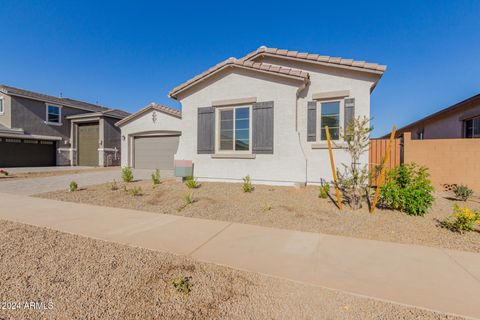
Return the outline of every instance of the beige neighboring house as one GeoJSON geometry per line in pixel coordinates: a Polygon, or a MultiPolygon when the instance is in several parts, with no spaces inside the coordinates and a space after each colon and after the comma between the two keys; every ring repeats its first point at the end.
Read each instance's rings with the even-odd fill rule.
{"type": "Polygon", "coordinates": [[[180,126],[182,117],[181,112],[175,109],[160,105],[155,103],[151,103],[146,107],[116,123],[116,126],[121,129],[121,148],[122,152],[121,157],[123,167],[129,166],[134,168],[147,169],[174,170],[174,155],[177,151],[181,130],[180,126]]]}
{"type": "MultiPolygon", "coordinates": [[[[322,178],[331,181],[331,171],[324,127],[328,125],[334,141],[334,153],[336,165],[349,164],[349,158],[344,149],[345,145],[341,137],[346,124],[357,116],[370,117],[370,96],[387,67],[374,63],[271,48],[261,47],[240,59],[230,58],[175,88],[169,93],[170,97],[182,103],[181,137],[175,158],[180,163],[192,162],[194,175],[204,181],[241,181],[242,177],[249,175],[255,183],[287,185],[312,183],[320,183],[322,178]]],[[[360,160],[368,164],[368,154],[360,160]]]]}
{"type": "MultiPolygon", "coordinates": [[[[434,139],[448,139],[471,138],[480,138],[480,94],[478,94],[421,119],[405,126],[398,130],[396,134],[398,138],[408,131],[410,133],[413,140],[434,139]]],[[[381,138],[388,138],[388,134],[381,138]]]]}

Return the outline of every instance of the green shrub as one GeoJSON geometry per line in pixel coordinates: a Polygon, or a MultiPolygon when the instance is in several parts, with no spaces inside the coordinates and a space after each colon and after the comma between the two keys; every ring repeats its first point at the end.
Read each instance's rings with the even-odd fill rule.
{"type": "Polygon", "coordinates": [[[78,189],[78,185],[75,181],[71,181],[69,185],[69,191],[72,192],[77,191],[78,189]]]}
{"type": "Polygon", "coordinates": [[[122,174],[121,176],[123,181],[129,183],[127,182],[132,182],[134,178],[132,170],[130,167],[124,167],[122,170],[122,174]]]}
{"type": "Polygon", "coordinates": [[[190,189],[200,188],[200,184],[196,181],[198,180],[193,177],[194,176],[187,176],[185,180],[185,185],[190,189]]]}
{"type": "Polygon", "coordinates": [[[252,192],[254,189],[254,187],[252,185],[251,180],[249,175],[248,175],[242,178],[243,182],[242,188],[243,192],[248,193],[252,192]]]}
{"type": "Polygon", "coordinates": [[[459,207],[458,204],[455,204],[454,207],[453,215],[444,220],[440,224],[441,226],[450,230],[456,232],[462,233],[466,231],[474,231],[476,227],[476,223],[480,225],[480,210],[474,211],[468,208],[459,207]]]}
{"type": "Polygon", "coordinates": [[[434,199],[433,193],[434,189],[431,182],[428,178],[429,176],[427,168],[418,166],[414,164],[407,164],[398,166],[388,171],[386,175],[386,183],[380,187],[380,195],[378,205],[380,207],[402,211],[410,215],[423,216],[432,206],[434,199]]]}
{"type": "Polygon", "coordinates": [[[157,185],[161,183],[160,178],[160,170],[158,169],[156,169],[154,173],[152,173],[151,177],[153,185],[157,185]]]}
{"type": "Polygon", "coordinates": [[[142,195],[142,191],[141,187],[137,187],[137,186],[129,190],[129,193],[133,196],[140,196],[142,195]]]}
{"type": "Polygon", "coordinates": [[[190,293],[192,284],[190,283],[191,277],[184,276],[180,276],[171,283],[178,292],[183,292],[184,294],[188,294],[190,293]]]}
{"type": "Polygon", "coordinates": [[[473,194],[473,190],[471,189],[466,185],[457,185],[459,186],[455,186],[453,190],[455,195],[457,199],[459,199],[463,201],[467,201],[473,194]]]}
{"type": "Polygon", "coordinates": [[[114,179],[113,182],[110,183],[110,190],[115,191],[119,189],[119,188],[116,181],[114,179]]]}
{"type": "Polygon", "coordinates": [[[193,192],[190,192],[186,194],[184,198],[184,203],[176,210],[179,212],[186,208],[189,205],[195,202],[195,201],[194,197],[193,192]]]}
{"type": "Polygon", "coordinates": [[[327,199],[329,194],[330,188],[330,187],[329,183],[322,180],[321,185],[319,188],[319,198],[326,199],[327,199]]]}
{"type": "Polygon", "coordinates": [[[265,211],[269,211],[273,208],[272,207],[271,203],[265,202],[263,203],[262,204],[262,210],[265,211]]]}

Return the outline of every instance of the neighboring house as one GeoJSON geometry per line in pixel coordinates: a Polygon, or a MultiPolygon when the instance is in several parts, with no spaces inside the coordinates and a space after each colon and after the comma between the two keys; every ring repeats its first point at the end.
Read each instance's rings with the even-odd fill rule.
{"type": "MultiPolygon", "coordinates": [[[[396,136],[400,137],[406,132],[410,132],[412,140],[433,139],[447,139],[470,138],[480,138],[480,93],[456,104],[446,108],[403,127],[397,131],[396,136]]],[[[381,138],[389,138],[388,134],[381,138]]]]}
{"type": "Polygon", "coordinates": [[[139,111],[115,123],[121,130],[122,143],[121,150],[122,167],[128,166],[136,168],[170,170],[174,170],[174,155],[177,151],[179,139],[181,132],[181,120],[182,116],[180,111],[153,103],[152,103],[139,111]]]}
{"type": "Polygon", "coordinates": [[[130,114],[116,109],[110,109],[84,102],[66,98],[60,98],[2,85],[0,85],[0,167],[37,166],[72,165],[99,166],[116,165],[120,164],[120,130],[113,124],[119,120],[130,114]]]}
{"type": "MultiPolygon", "coordinates": [[[[334,155],[337,166],[341,167],[341,163],[349,164],[350,159],[344,149],[345,145],[341,137],[346,124],[356,116],[370,117],[370,95],[387,67],[377,64],[292,51],[262,47],[240,59],[231,58],[215,66],[172,90],[168,95],[182,103],[182,134],[175,159],[192,161],[195,176],[204,181],[240,181],[243,176],[250,175],[255,182],[273,184],[291,184],[320,183],[322,179],[331,180],[331,170],[324,127],[329,126],[331,135],[334,140],[334,155]]],[[[368,163],[367,153],[360,161],[368,163]]]]}

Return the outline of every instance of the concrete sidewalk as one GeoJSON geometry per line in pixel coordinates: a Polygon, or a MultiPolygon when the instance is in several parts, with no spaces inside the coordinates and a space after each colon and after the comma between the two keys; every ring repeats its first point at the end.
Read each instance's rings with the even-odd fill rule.
{"type": "Polygon", "coordinates": [[[407,245],[269,228],[242,224],[165,215],[130,210],[71,203],[0,193],[0,219],[6,219],[115,242],[156,250],[188,255],[200,260],[307,283],[375,298],[437,311],[476,318],[480,318],[480,254],[419,246],[407,245]]]}

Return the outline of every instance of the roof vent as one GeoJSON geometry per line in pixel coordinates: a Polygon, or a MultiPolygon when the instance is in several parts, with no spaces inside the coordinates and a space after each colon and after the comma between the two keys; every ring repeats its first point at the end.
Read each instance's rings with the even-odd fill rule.
{"type": "Polygon", "coordinates": [[[238,60],[234,57],[231,57],[226,60],[230,61],[234,61],[238,60]]]}
{"type": "Polygon", "coordinates": [[[258,48],[261,50],[266,50],[267,48],[267,46],[263,45],[258,48]]]}

